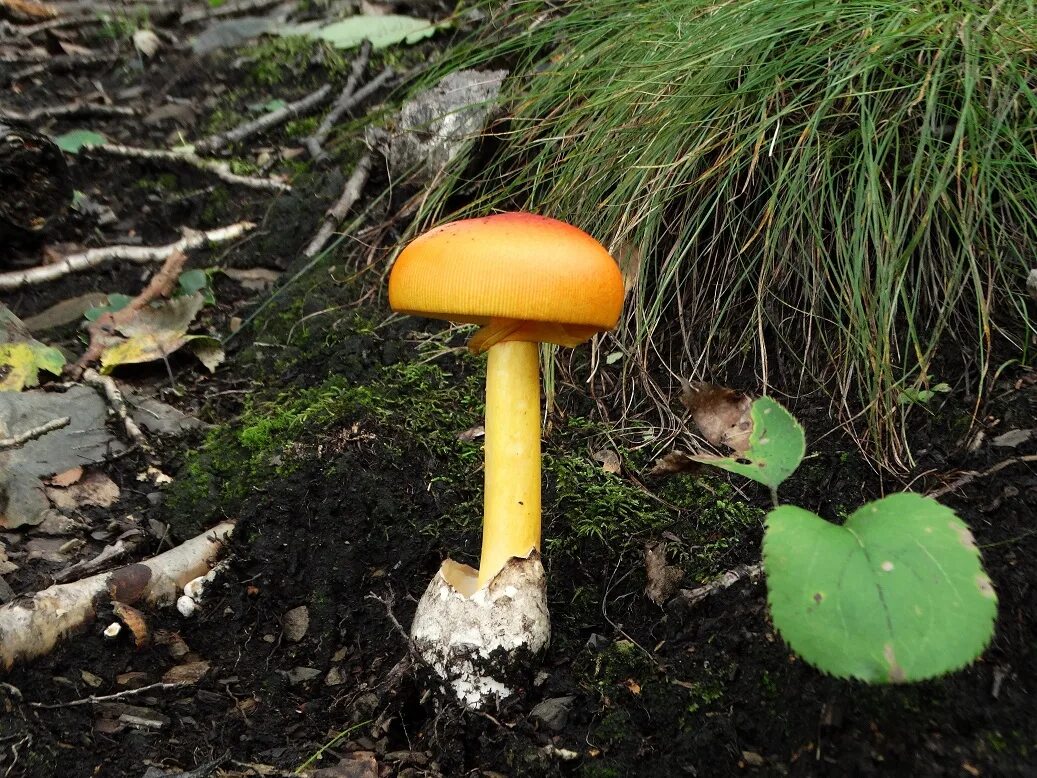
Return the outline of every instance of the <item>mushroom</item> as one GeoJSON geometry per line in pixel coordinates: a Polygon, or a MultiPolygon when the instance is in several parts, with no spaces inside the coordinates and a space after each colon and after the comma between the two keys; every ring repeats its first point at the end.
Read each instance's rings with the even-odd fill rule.
{"type": "Polygon", "coordinates": [[[547,647],[550,635],[545,572],[540,558],[541,526],[539,343],[575,346],[616,325],[625,293],[619,267],[603,246],[583,231],[560,221],[528,213],[506,213],[445,224],[415,239],[399,255],[389,278],[389,301],[394,311],[482,326],[468,344],[473,353],[487,352],[484,517],[482,551],[478,570],[447,558],[419,602],[410,633],[416,650],[462,702],[476,708],[511,694],[514,677],[547,647]]]}

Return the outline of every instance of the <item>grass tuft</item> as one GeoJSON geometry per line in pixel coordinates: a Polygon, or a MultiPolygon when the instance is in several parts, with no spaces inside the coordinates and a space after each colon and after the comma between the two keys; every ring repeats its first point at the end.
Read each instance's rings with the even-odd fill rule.
{"type": "MultiPolygon", "coordinates": [[[[825,389],[844,419],[863,418],[861,445],[892,466],[910,463],[903,421],[919,404],[902,401],[970,365],[971,386],[955,385],[956,392],[983,390],[996,354],[1026,361],[1034,324],[1027,316],[1024,281],[1037,240],[1037,4],[1031,0],[984,2],[867,0],[588,0],[546,10],[543,2],[483,3],[485,11],[497,14],[492,40],[456,50],[448,66],[510,65],[513,73],[504,90],[510,115],[490,161],[472,181],[448,180],[427,200],[426,223],[445,217],[451,191],[477,192],[460,216],[504,208],[526,208],[574,222],[626,257],[641,257],[639,275],[617,338],[630,357],[619,361],[627,377],[671,372],[722,375],[752,370],[781,393],[825,389]]],[[[615,381],[614,407],[637,412],[637,382],[615,381]]]]}

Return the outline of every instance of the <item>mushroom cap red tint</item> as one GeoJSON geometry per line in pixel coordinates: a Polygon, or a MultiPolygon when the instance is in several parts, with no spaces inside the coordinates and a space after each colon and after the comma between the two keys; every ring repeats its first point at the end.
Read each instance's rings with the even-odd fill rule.
{"type": "Polygon", "coordinates": [[[520,211],[452,222],[429,231],[411,242],[398,257],[389,278],[389,299],[392,309],[408,314],[484,325],[498,319],[561,325],[588,338],[595,332],[610,329],[618,322],[624,296],[623,280],[618,265],[602,245],[582,230],[554,219],[520,211]]]}

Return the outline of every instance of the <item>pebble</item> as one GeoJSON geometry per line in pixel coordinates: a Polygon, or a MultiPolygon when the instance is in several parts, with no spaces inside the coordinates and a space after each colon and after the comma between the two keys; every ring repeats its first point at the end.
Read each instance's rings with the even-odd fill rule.
{"type": "Polygon", "coordinates": [[[281,622],[285,637],[290,643],[296,643],[303,639],[309,627],[309,615],[307,606],[299,606],[286,612],[282,617],[281,622]]]}

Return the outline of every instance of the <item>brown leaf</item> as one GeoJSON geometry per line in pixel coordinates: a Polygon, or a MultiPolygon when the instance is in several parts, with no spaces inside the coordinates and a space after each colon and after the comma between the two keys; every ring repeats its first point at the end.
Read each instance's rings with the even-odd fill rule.
{"type": "Polygon", "coordinates": [[[210,665],[207,661],[196,661],[172,667],[164,674],[162,679],[164,683],[177,683],[196,684],[209,671],[210,665]]]}
{"type": "Polygon", "coordinates": [[[662,542],[647,543],[644,554],[647,579],[646,594],[651,601],[657,605],[663,605],[675,592],[684,576],[684,571],[678,567],[666,564],[666,544],[662,542]]]}
{"type": "Polygon", "coordinates": [[[57,10],[51,5],[31,0],[0,0],[0,5],[5,9],[18,21],[36,21],[55,18],[58,14],[57,10]]]}
{"type": "Polygon", "coordinates": [[[651,470],[647,471],[649,476],[658,476],[698,472],[704,465],[694,460],[688,455],[680,451],[673,451],[656,460],[651,470]]]}
{"type": "Polygon", "coordinates": [[[485,428],[483,425],[479,425],[466,430],[458,435],[458,440],[464,442],[471,442],[477,439],[485,437],[485,428]]]}
{"type": "Polygon", "coordinates": [[[129,630],[133,636],[136,648],[142,648],[150,642],[150,633],[143,614],[135,608],[117,601],[112,604],[114,614],[129,630]]]}
{"type": "Polygon", "coordinates": [[[48,483],[52,486],[62,488],[66,488],[79,481],[83,475],[84,469],[80,466],[75,466],[48,479],[48,483]]]}
{"type": "Polygon", "coordinates": [[[620,457],[614,450],[608,449],[603,449],[592,454],[594,459],[602,463],[602,469],[607,473],[616,474],[620,473],[622,468],[620,457]]]}
{"type": "Polygon", "coordinates": [[[99,471],[90,471],[81,479],[66,488],[47,488],[47,494],[54,506],[63,511],[70,512],[82,506],[110,507],[120,498],[120,489],[108,476],[99,471]]]}
{"type": "Polygon", "coordinates": [[[318,769],[312,773],[312,778],[378,778],[378,765],[374,753],[366,751],[348,753],[340,760],[338,764],[330,767],[318,769]]]}
{"type": "Polygon", "coordinates": [[[749,448],[749,437],[752,426],[750,414],[751,397],[739,391],[702,382],[684,382],[680,398],[681,402],[690,412],[693,420],[704,438],[713,446],[727,446],[740,454],[749,448]]]}

